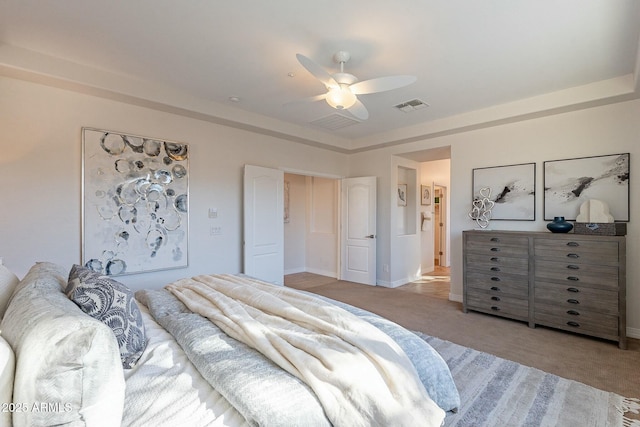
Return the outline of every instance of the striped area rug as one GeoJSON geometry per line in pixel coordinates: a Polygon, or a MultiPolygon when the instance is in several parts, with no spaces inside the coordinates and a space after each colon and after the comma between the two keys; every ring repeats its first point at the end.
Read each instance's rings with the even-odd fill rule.
{"type": "Polygon", "coordinates": [[[632,412],[637,414],[640,409],[640,402],[636,399],[628,399],[614,393],[604,391],[570,380],[488,354],[433,337],[417,333],[440,353],[449,366],[461,396],[462,405],[457,413],[447,415],[444,426],[459,427],[596,427],[640,426],[640,420],[627,418],[623,413],[632,412]]]}

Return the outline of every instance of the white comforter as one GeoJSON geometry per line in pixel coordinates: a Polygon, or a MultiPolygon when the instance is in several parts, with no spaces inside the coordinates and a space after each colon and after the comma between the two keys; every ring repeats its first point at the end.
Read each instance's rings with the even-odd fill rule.
{"type": "Polygon", "coordinates": [[[219,276],[199,276],[178,281],[166,287],[191,310],[208,318],[228,334],[258,350],[284,369],[307,383],[315,392],[322,404],[328,418],[335,425],[364,426],[378,425],[385,426],[441,426],[445,413],[428,396],[410,360],[392,339],[368,323],[349,313],[311,297],[285,288],[276,289],[271,285],[235,276],[223,275],[219,276]]]}
{"type": "Polygon", "coordinates": [[[220,393],[211,387],[190,361],[180,346],[170,334],[153,320],[146,307],[140,304],[148,341],[146,351],[134,369],[124,370],[126,385],[124,413],[122,427],[173,427],[177,426],[212,427],[248,427],[246,420],[220,393]]]}

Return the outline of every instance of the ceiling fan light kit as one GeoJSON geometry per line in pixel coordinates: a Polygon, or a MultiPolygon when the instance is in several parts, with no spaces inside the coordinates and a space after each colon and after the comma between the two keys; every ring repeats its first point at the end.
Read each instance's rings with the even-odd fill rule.
{"type": "Polygon", "coordinates": [[[368,120],[369,114],[366,108],[355,95],[374,93],[400,88],[409,85],[417,80],[415,76],[409,76],[405,75],[381,77],[360,82],[354,75],[344,72],[344,65],[350,58],[350,52],[340,51],[333,55],[334,61],[340,64],[340,71],[332,74],[302,54],[295,55],[302,66],[321,82],[325,85],[328,93],[311,98],[312,102],[323,99],[332,107],[339,110],[348,110],[352,115],[361,120],[368,120]]]}
{"type": "Polygon", "coordinates": [[[356,95],[352,93],[348,87],[339,87],[337,88],[330,88],[326,96],[326,102],[332,107],[339,110],[351,108],[355,104],[357,100],[356,95]]]}

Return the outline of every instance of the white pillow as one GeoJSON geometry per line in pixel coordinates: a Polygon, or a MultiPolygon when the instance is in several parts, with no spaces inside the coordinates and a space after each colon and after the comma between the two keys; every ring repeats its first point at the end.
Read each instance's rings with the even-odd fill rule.
{"type": "Polygon", "coordinates": [[[42,425],[74,425],[107,426],[121,425],[125,391],[124,376],[117,342],[110,328],[101,322],[84,313],[61,292],[67,281],[68,272],[52,263],[37,263],[29,272],[16,288],[1,324],[2,334],[14,350],[16,359],[13,401],[27,407],[29,411],[17,411],[12,414],[14,427],[42,425]],[[33,409],[35,405],[46,405],[38,411],[33,409]]]}
{"type": "Polygon", "coordinates": [[[9,300],[19,281],[18,277],[7,268],[3,265],[0,265],[0,320],[3,317],[9,300]]]}
{"type": "MultiPolygon", "coordinates": [[[[13,351],[7,341],[0,337],[0,403],[5,404],[12,402],[12,398],[15,367],[15,357],[13,351]]],[[[12,426],[12,421],[11,412],[2,410],[0,413],[0,426],[12,426]]]]}

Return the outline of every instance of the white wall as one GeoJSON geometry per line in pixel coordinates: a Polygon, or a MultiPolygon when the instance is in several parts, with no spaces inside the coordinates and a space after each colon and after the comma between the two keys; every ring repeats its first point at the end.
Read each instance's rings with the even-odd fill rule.
{"type": "Polygon", "coordinates": [[[391,174],[388,167],[381,167],[391,156],[433,148],[451,146],[450,223],[451,249],[451,297],[462,299],[462,230],[473,228],[473,223],[467,216],[472,198],[471,175],[473,168],[532,162],[537,164],[536,221],[494,221],[492,229],[546,231],[543,216],[543,161],[550,160],[631,152],[631,199],[631,220],[628,224],[627,247],[627,320],[629,336],[640,337],[640,263],[635,262],[640,256],[640,225],[638,219],[640,204],[637,189],[640,185],[640,99],[620,103],[571,112],[420,141],[351,155],[350,160],[353,169],[362,174],[378,174],[381,199],[378,204],[378,242],[381,249],[378,253],[378,273],[383,279],[390,276],[380,267],[393,262],[390,249],[393,239],[388,224],[394,224],[389,208],[388,191],[392,184],[391,174]]]}
{"type": "MultiPolygon", "coordinates": [[[[419,215],[418,210],[420,193],[419,188],[419,163],[397,156],[392,156],[390,168],[391,186],[390,191],[386,191],[388,195],[388,208],[391,214],[390,258],[389,262],[390,268],[388,279],[378,277],[377,284],[388,287],[397,287],[417,279],[421,276],[420,261],[420,246],[419,215]],[[399,206],[397,199],[397,184],[407,184],[407,206],[399,206]]],[[[377,217],[378,225],[381,219],[377,217]]]]}
{"type": "Polygon", "coordinates": [[[450,217],[452,294],[462,297],[462,230],[474,227],[467,215],[471,199],[471,172],[473,168],[530,162],[537,162],[537,220],[533,222],[499,221],[493,228],[545,231],[542,213],[542,161],[627,152],[631,154],[631,221],[628,225],[627,313],[630,336],[640,337],[640,263],[634,262],[640,255],[638,215],[640,204],[637,190],[640,186],[640,100],[626,102],[445,136],[354,154],[350,156],[189,118],[18,80],[1,77],[0,82],[0,180],[3,184],[3,202],[0,211],[0,255],[8,267],[22,277],[34,261],[47,260],[69,266],[80,261],[81,239],[81,127],[85,126],[190,143],[190,232],[188,268],[121,277],[122,281],[134,288],[159,287],[172,280],[195,274],[218,272],[239,272],[242,268],[242,168],[246,163],[269,167],[312,171],[335,176],[378,176],[378,280],[390,283],[416,273],[420,261],[402,266],[397,255],[404,253],[397,239],[391,240],[391,208],[396,185],[392,158],[399,154],[447,146],[451,147],[450,217]],[[218,219],[209,219],[207,213],[209,207],[218,207],[218,219]],[[209,236],[211,226],[221,227],[222,235],[209,236]]]}
{"type": "Polygon", "coordinates": [[[335,176],[346,176],[348,172],[348,156],[342,154],[202,121],[19,80],[1,77],[0,85],[0,180],[3,184],[0,214],[0,255],[8,267],[22,277],[35,261],[51,261],[67,266],[80,262],[81,244],[81,128],[85,126],[188,143],[190,150],[190,187],[189,268],[120,277],[121,281],[133,288],[158,287],[182,277],[205,273],[224,272],[234,273],[242,271],[242,180],[244,163],[268,167],[314,171],[335,176]],[[218,219],[208,219],[208,210],[211,206],[218,209],[218,219]],[[211,236],[209,231],[212,226],[221,227],[222,235],[211,236]]]}
{"type": "Polygon", "coordinates": [[[306,238],[306,271],[330,277],[338,277],[339,240],[338,235],[339,227],[338,223],[339,209],[339,189],[338,180],[330,178],[308,176],[307,181],[307,222],[308,226],[306,238]]]}

